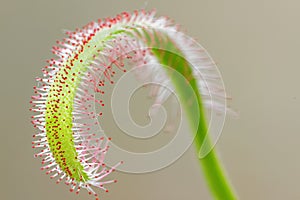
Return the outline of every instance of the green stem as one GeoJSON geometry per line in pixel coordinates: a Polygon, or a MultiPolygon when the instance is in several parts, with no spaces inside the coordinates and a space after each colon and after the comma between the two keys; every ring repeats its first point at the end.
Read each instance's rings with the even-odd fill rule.
{"type": "MultiPolygon", "coordinates": [[[[135,29],[137,35],[141,38],[145,37],[146,41],[154,54],[160,63],[165,69],[173,84],[186,113],[192,132],[195,133],[195,141],[196,151],[199,152],[205,138],[208,137],[207,132],[207,128],[204,109],[199,91],[197,80],[193,74],[193,68],[176,44],[167,34],[161,33],[158,31],[142,29],[142,33],[137,29],[135,29]]],[[[213,149],[203,158],[199,160],[204,172],[204,174],[210,190],[216,200],[236,200],[237,198],[224,172],[224,170],[214,148],[210,148],[213,149]]],[[[210,145],[210,141],[206,139],[208,145],[210,145]]]]}
{"type": "MultiPolygon", "coordinates": [[[[224,169],[219,159],[215,148],[212,148],[210,152],[203,158],[199,159],[201,165],[207,182],[211,192],[216,199],[221,200],[236,200],[237,198],[228,179],[225,174],[224,169]]],[[[198,106],[200,110],[200,118],[197,131],[195,131],[196,135],[195,136],[195,145],[197,153],[200,152],[200,149],[203,144],[204,138],[207,137],[207,127],[206,123],[204,110],[199,93],[198,90],[194,90],[198,98],[198,106]]],[[[193,118],[194,114],[192,113],[195,111],[190,108],[192,107],[185,106],[187,115],[189,115],[189,120],[194,120],[193,118]]],[[[177,89],[181,89],[178,86],[177,89]]]]}
{"type": "Polygon", "coordinates": [[[223,167],[221,165],[220,161],[219,161],[215,150],[213,148],[212,150],[207,156],[202,159],[198,160],[202,166],[203,171],[211,191],[215,198],[215,199],[222,200],[233,200],[237,199],[226,176],[225,176],[223,167]]]}
{"type": "MultiPolygon", "coordinates": [[[[199,91],[196,80],[193,76],[192,69],[190,65],[178,51],[173,44],[169,43],[166,46],[173,51],[168,51],[160,49],[154,49],[152,50],[161,63],[165,66],[175,88],[189,120],[192,132],[196,133],[195,138],[195,144],[197,152],[199,152],[207,133],[207,127],[205,117],[204,109],[199,91]],[[180,74],[180,77],[174,73],[174,70],[180,74]],[[171,72],[168,67],[172,66],[171,72]],[[185,78],[180,78],[182,75],[185,78]],[[199,111],[199,114],[194,112],[199,111]]],[[[205,157],[199,160],[200,163],[204,172],[205,177],[211,192],[216,200],[235,200],[237,199],[231,186],[226,176],[225,175],[224,170],[214,148],[205,157]]]]}

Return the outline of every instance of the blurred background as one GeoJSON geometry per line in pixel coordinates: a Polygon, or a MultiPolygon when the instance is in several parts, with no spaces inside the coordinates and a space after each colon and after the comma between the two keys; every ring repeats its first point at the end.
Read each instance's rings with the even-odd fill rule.
{"type": "MultiPolygon", "coordinates": [[[[32,135],[35,131],[30,122],[29,101],[33,91],[32,87],[36,84],[34,78],[41,75],[41,68],[46,65],[45,60],[53,57],[50,50],[55,41],[64,37],[62,30],[67,29],[72,30],[96,19],[115,15],[123,11],[131,11],[142,8],[151,9],[156,7],[158,15],[167,15],[183,26],[183,30],[198,40],[208,51],[218,65],[223,77],[227,91],[233,98],[231,106],[239,112],[239,119],[228,117],[217,147],[232,182],[240,198],[244,200],[263,200],[300,199],[299,183],[300,177],[300,160],[299,156],[300,144],[300,95],[299,84],[300,65],[299,52],[300,46],[299,1],[293,0],[280,1],[264,0],[234,0],[228,1],[218,0],[173,0],[123,1],[119,0],[101,1],[58,0],[46,1],[30,1],[0,0],[0,53],[1,121],[1,161],[0,170],[1,176],[0,191],[1,199],[51,200],[74,199],[91,199],[84,190],[79,196],[69,192],[65,184],[58,185],[40,170],[40,159],[34,159],[31,147],[32,135]]],[[[111,177],[118,178],[118,183],[109,186],[110,193],[98,192],[102,200],[134,199],[152,200],[211,199],[199,167],[194,149],[192,146],[183,156],[170,166],[155,172],[144,174],[115,173],[111,177]]]]}

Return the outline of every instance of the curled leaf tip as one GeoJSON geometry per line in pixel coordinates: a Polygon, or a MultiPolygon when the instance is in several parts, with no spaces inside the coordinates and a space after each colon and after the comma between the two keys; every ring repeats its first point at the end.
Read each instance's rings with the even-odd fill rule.
{"type": "MultiPolygon", "coordinates": [[[[134,67],[137,79],[143,82],[154,82],[170,88],[179,89],[186,84],[192,87],[196,93],[196,100],[201,102],[206,107],[222,113],[226,105],[223,99],[224,94],[219,81],[220,75],[214,63],[203,48],[179,31],[179,26],[166,17],[155,17],[155,11],[142,10],[131,13],[124,12],[112,18],[100,19],[74,31],[65,31],[67,36],[51,48],[55,58],[48,60],[47,65],[42,70],[42,77],[37,78],[37,84],[34,88],[34,95],[31,102],[32,106],[31,111],[35,113],[32,118],[32,123],[38,132],[34,135],[33,148],[37,149],[36,157],[42,157],[42,170],[58,183],[63,182],[70,186],[70,191],[77,193],[84,188],[98,199],[98,195],[93,188],[99,188],[107,192],[106,184],[116,183],[116,180],[108,180],[105,178],[124,162],[120,161],[110,168],[105,165],[105,157],[109,148],[110,139],[103,135],[95,134],[103,114],[101,110],[105,105],[103,97],[105,93],[105,87],[115,83],[114,77],[118,73],[125,73],[134,67]],[[173,73],[166,68],[170,68],[184,77],[185,81],[176,83],[172,79],[173,73]],[[100,112],[94,111],[95,104],[100,108],[100,112]],[[215,97],[212,103],[211,96],[215,97]],[[201,92],[201,100],[198,93],[201,92]]],[[[170,94],[164,87],[153,87],[150,94],[155,97],[154,108],[162,104],[170,94]]],[[[193,106],[194,102],[190,99],[189,93],[182,92],[181,99],[187,106],[193,106]]],[[[193,124],[197,129],[198,124],[193,124]]]]}

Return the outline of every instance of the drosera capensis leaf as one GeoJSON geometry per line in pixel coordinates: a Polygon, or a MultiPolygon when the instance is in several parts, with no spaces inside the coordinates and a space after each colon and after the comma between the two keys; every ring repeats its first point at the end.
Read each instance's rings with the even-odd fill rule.
{"type": "MultiPolygon", "coordinates": [[[[107,192],[106,184],[117,182],[116,180],[107,180],[106,177],[114,171],[123,161],[117,163],[111,167],[106,166],[105,157],[108,150],[110,138],[104,135],[100,137],[94,131],[101,122],[102,112],[97,112],[93,109],[95,104],[101,107],[106,106],[101,96],[105,95],[104,88],[109,84],[115,84],[114,77],[117,70],[126,73],[130,68],[142,65],[146,66],[139,78],[146,79],[172,87],[179,93],[180,99],[187,113],[196,138],[198,152],[207,134],[204,109],[205,106],[220,111],[227,107],[221,103],[216,107],[209,103],[210,95],[219,95],[208,92],[215,86],[215,81],[211,78],[214,73],[211,67],[214,63],[208,62],[201,48],[197,49],[189,42],[185,40],[177,25],[166,17],[155,17],[155,11],[148,12],[141,10],[132,14],[124,12],[113,18],[100,19],[96,22],[92,22],[75,31],[66,31],[67,37],[61,41],[57,41],[57,46],[53,47],[52,52],[56,55],[56,59],[50,59],[47,66],[42,69],[43,76],[37,79],[38,84],[34,87],[35,95],[31,97],[32,111],[36,113],[31,121],[38,132],[34,135],[33,148],[39,149],[35,156],[42,158],[43,170],[59,183],[63,181],[70,186],[70,190],[78,193],[83,187],[98,200],[98,194],[94,191],[94,187],[102,189],[107,192]],[[191,87],[197,98],[192,104],[200,109],[200,122],[194,121],[189,98],[190,94],[186,92],[185,87],[191,87]],[[157,64],[170,67],[182,75],[187,80],[183,82],[171,75],[167,69],[157,64]],[[198,73],[201,68],[201,79],[198,73]],[[200,66],[193,66],[196,62],[200,66]],[[190,63],[190,57],[194,62],[190,63]]],[[[235,199],[234,195],[226,178],[223,173],[213,149],[202,162],[210,188],[216,199],[235,199]]],[[[161,87],[155,94],[155,104],[162,104],[169,95],[161,87]]]]}

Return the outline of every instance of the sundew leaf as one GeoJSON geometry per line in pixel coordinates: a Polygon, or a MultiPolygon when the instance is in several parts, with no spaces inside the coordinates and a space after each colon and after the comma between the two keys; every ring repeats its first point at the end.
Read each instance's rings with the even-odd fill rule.
{"type": "MultiPolygon", "coordinates": [[[[112,168],[105,165],[105,156],[109,149],[109,143],[111,139],[104,136],[99,138],[93,131],[101,123],[96,119],[102,116],[102,112],[96,112],[93,108],[94,103],[104,108],[103,94],[105,95],[104,88],[109,84],[114,84],[114,76],[117,70],[126,73],[129,68],[145,66],[137,76],[142,81],[149,80],[175,89],[178,94],[189,119],[192,131],[196,139],[196,146],[198,152],[205,141],[208,148],[206,152],[207,157],[201,160],[208,183],[216,199],[235,199],[213,150],[213,145],[207,137],[207,129],[204,109],[208,108],[222,113],[226,108],[223,85],[218,84],[219,74],[214,64],[206,53],[204,49],[185,37],[178,27],[166,17],[155,17],[155,11],[147,12],[143,10],[130,14],[125,12],[113,18],[108,18],[90,23],[75,31],[66,31],[67,37],[61,41],[57,41],[58,45],[53,47],[52,51],[57,57],[48,61],[48,65],[42,69],[43,76],[37,79],[38,84],[33,88],[36,95],[32,96],[31,109],[35,113],[32,122],[37,131],[32,147],[39,150],[34,156],[42,158],[42,169],[59,183],[63,181],[70,186],[70,191],[74,191],[78,194],[83,187],[98,200],[99,198],[93,188],[99,188],[107,192],[106,184],[117,182],[116,180],[107,180],[106,177],[114,171],[123,161],[117,162],[112,168]],[[211,104],[212,96],[216,97],[211,104]]],[[[162,86],[155,94],[155,104],[162,104],[170,95],[162,86]]]]}

